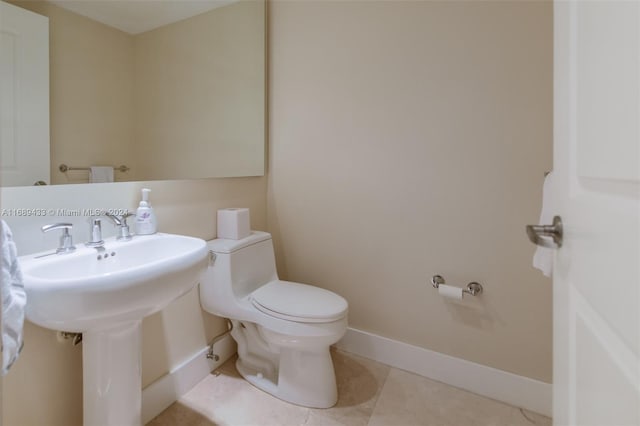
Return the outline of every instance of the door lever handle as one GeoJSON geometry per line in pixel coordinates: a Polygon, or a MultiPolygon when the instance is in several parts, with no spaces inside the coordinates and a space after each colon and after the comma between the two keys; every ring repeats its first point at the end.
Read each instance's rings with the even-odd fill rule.
{"type": "Polygon", "coordinates": [[[552,225],[526,225],[526,231],[530,241],[539,246],[550,248],[558,248],[562,246],[563,236],[563,228],[562,221],[560,216],[554,216],[552,225]]]}

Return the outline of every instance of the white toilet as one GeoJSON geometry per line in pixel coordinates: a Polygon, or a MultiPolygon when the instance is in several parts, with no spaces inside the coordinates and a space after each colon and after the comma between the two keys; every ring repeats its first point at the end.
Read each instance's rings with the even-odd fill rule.
{"type": "Polygon", "coordinates": [[[346,330],[348,305],[347,300],[332,292],[308,285],[278,280],[271,235],[267,233],[252,231],[250,236],[240,240],[218,239],[207,242],[209,250],[215,254],[214,262],[203,276],[200,286],[200,298],[203,309],[213,314],[231,319],[233,326],[231,334],[238,344],[237,370],[244,378],[257,387],[283,400],[306,407],[329,408],[337,402],[337,386],[329,347],[343,336],[346,330]]]}

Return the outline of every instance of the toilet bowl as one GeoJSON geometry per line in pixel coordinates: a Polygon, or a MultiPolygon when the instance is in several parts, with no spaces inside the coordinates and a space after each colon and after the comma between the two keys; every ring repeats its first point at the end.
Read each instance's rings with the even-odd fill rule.
{"type": "Polygon", "coordinates": [[[277,275],[271,235],[263,232],[252,231],[249,237],[239,240],[218,239],[207,242],[213,261],[200,282],[200,298],[203,309],[210,313],[231,319],[233,326],[231,334],[238,345],[237,371],[248,381],[257,387],[283,400],[306,407],[327,408],[336,404],[337,390],[335,374],[329,348],[346,333],[348,304],[346,300],[333,292],[309,285],[279,280],[277,275]]]}

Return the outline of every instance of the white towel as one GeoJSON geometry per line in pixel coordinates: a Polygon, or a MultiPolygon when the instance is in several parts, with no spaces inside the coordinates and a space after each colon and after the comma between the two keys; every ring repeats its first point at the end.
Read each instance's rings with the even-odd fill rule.
{"type": "Polygon", "coordinates": [[[22,331],[24,320],[24,313],[26,302],[26,296],[22,279],[22,275],[17,257],[17,250],[10,229],[5,221],[0,221],[1,235],[0,244],[1,270],[2,314],[2,375],[6,374],[18,357],[23,345],[22,331]]]}
{"type": "Polygon", "coordinates": [[[89,179],[90,183],[95,183],[114,182],[114,171],[113,167],[97,166],[91,166],[90,169],[90,174],[89,179]]]}
{"type": "MultiPolygon", "coordinates": [[[[553,220],[553,216],[550,203],[551,195],[551,188],[553,185],[553,171],[547,174],[544,180],[543,187],[543,192],[542,207],[540,215],[539,224],[543,225],[547,225],[551,224],[553,220]]],[[[533,259],[533,267],[541,271],[546,277],[551,277],[553,269],[553,263],[554,249],[538,246],[537,247],[533,259]]]]}

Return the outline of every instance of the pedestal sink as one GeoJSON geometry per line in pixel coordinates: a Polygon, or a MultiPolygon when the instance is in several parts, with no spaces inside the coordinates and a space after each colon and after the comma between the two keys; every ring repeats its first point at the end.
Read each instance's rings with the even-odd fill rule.
{"type": "Polygon", "coordinates": [[[27,318],[34,323],[50,329],[83,333],[83,421],[85,426],[139,426],[141,421],[141,323],[143,318],[160,310],[195,286],[207,264],[207,252],[205,240],[190,237],[160,233],[147,236],[137,236],[125,242],[106,239],[103,251],[81,245],[73,253],[48,255],[51,251],[21,257],[20,261],[28,301],[26,311],[27,318]]]}

